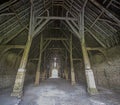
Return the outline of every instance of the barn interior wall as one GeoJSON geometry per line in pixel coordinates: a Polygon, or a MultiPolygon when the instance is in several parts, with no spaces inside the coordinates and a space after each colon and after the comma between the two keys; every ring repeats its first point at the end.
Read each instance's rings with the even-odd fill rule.
{"type": "MultiPolygon", "coordinates": [[[[120,89],[120,46],[116,46],[116,47],[111,48],[107,50],[106,51],[106,56],[102,54],[104,53],[99,52],[95,53],[92,51],[89,52],[89,55],[91,63],[95,78],[96,84],[98,88],[103,88],[112,89],[110,90],[117,91],[117,93],[120,89]]],[[[80,84],[82,83],[86,85],[85,71],[84,70],[83,62],[82,60],[80,61],[74,62],[74,67],[76,79],[76,82],[80,84]]]]}
{"type": "MultiPolygon", "coordinates": [[[[21,57],[13,53],[9,52],[5,53],[1,58],[0,63],[0,89],[7,88],[9,87],[11,90],[14,85],[14,83],[17,71],[20,63],[21,57]]],[[[27,68],[25,82],[25,84],[27,84],[30,82],[28,81],[32,81],[33,83],[34,77],[35,76],[33,71],[37,68],[36,67],[33,63],[29,62],[28,61],[27,68]]]]}
{"type": "MultiPolygon", "coordinates": [[[[107,57],[106,57],[101,53],[93,53],[91,50],[91,54],[90,58],[92,66],[93,71],[95,76],[96,83],[98,87],[103,87],[115,90],[119,90],[120,84],[120,64],[120,46],[119,46],[112,48],[108,50],[107,51],[107,57]]],[[[0,66],[0,88],[5,88],[10,87],[12,90],[12,88],[14,84],[15,79],[18,67],[20,63],[21,57],[13,53],[9,52],[7,52],[1,57],[0,66]]],[[[75,61],[74,64],[74,68],[76,76],[76,79],[77,83],[84,83],[85,85],[86,81],[85,78],[85,74],[83,65],[83,61],[82,60],[80,61],[75,61]]],[[[27,70],[25,82],[26,84],[30,82],[34,83],[35,74],[36,66],[36,65],[30,62],[27,65],[27,70]]]]}
{"type": "Polygon", "coordinates": [[[94,73],[97,86],[108,88],[114,90],[120,90],[120,46],[119,46],[112,48],[106,51],[108,52],[106,52],[107,56],[106,57],[99,53],[92,55],[91,60],[92,64],[92,68],[94,73]]]}

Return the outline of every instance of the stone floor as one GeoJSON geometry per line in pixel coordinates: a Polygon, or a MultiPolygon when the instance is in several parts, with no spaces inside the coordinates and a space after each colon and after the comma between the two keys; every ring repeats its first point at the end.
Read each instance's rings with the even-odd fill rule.
{"type": "Polygon", "coordinates": [[[26,87],[25,89],[24,96],[21,100],[14,97],[10,97],[10,93],[6,91],[4,94],[0,94],[0,105],[35,105],[120,105],[120,95],[112,92],[108,90],[102,89],[103,90],[99,91],[99,94],[92,96],[88,95],[85,87],[80,85],[72,86],[71,86],[70,82],[66,81],[62,79],[52,79],[52,78],[42,82],[40,85],[41,86],[36,87],[33,85],[32,84],[26,87]]]}

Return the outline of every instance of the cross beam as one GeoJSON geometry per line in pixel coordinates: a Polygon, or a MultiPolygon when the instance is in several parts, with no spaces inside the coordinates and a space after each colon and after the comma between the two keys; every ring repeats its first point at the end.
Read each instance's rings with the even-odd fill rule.
{"type": "Polygon", "coordinates": [[[57,20],[68,20],[77,21],[77,19],[76,18],[66,17],[58,17],[54,16],[51,16],[47,17],[37,17],[37,19],[44,19],[57,20]]]}
{"type": "Polygon", "coordinates": [[[0,48],[13,48],[24,49],[25,47],[25,45],[0,45],[0,48]]]}
{"type": "Polygon", "coordinates": [[[65,40],[69,40],[65,38],[45,38],[45,40],[53,40],[58,41],[65,40]]]}

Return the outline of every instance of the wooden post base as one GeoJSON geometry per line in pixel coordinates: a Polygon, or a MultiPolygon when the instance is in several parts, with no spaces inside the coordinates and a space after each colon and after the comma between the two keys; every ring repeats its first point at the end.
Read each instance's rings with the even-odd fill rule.
{"type": "Polygon", "coordinates": [[[35,82],[35,86],[38,86],[40,83],[40,71],[37,71],[36,74],[35,82]]]}
{"type": "Polygon", "coordinates": [[[75,75],[73,68],[71,71],[71,84],[74,85],[76,84],[75,75]]]}

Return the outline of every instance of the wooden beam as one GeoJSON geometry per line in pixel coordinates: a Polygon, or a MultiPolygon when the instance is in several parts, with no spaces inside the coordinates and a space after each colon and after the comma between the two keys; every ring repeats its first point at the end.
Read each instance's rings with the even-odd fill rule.
{"type": "Polygon", "coordinates": [[[24,49],[25,47],[25,45],[0,45],[0,48],[7,48],[12,49],[10,48],[19,49],[24,49]]]}
{"type": "Polygon", "coordinates": [[[65,48],[48,48],[45,50],[65,50],[65,48]]]}
{"type": "Polygon", "coordinates": [[[89,0],[100,9],[103,11],[111,18],[117,23],[120,25],[120,20],[116,17],[110,12],[100,4],[95,0],[89,0]]]}
{"type": "Polygon", "coordinates": [[[13,88],[13,92],[12,92],[11,96],[15,96],[19,98],[21,98],[23,94],[24,81],[25,79],[26,67],[28,59],[29,53],[32,43],[33,38],[32,37],[34,30],[34,26],[33,28],[34,24],[33,25],[34,21],[33,23],[34,19],[33,6],[34,5],[31,5],[30,18],[30,20],[29,25],[30,23],[29,27],[28,38],[23,54],[23,55],[21,59],[20,65],[19,66],[18,71],[16,75],[15,83],[13,88]]]}
{"type": "MultiPolygon", "coordinates": [[[[2,43],[0,44],[6,44],[13,39],[19,34],[23,31],[25,30],[28,25],[27,25],[20,30],[14,35],[13,35],[8,38],[2,43]]],[[[3,39],[4,41],[4,37],[5,37],[4,35],[0,40],[1,43],[2,41],[3,39]]]]}
{"type": "Polygon", "coordinates": [[[72,46],[73,46],[72,42],[73,44],[72,40],[72,36],[71,34],[70,43],[70,59],[71,71],[71,84],[74,85],[76,84],[75,76],[75,72],[73,62],[73,53],[72,49],[73,51],[72,46]]]}
{"type": "Polygon", "coordinates": [[[47,24],[50,19],[45,20],[35,31],[34,30],[33,37],[37,35],[42,28],[47,24]]]}
{"type": "Polygon", "coordinates": [[[44,47],[43,46],[42,52],[46,49],[51,42],[51,40],[49,40],[44,47]]]}
{"type": "Polygon", "coordinates": [[[0,10],[3,10],[4,9],[17,2],[19,0],[15,0],[13,1],[9,1],[5,3],[0,6],[0,10]]]}
{"type": "Polygon", "coordinates": [[[73,58],[74,61],[81,61],[83,59],[79,58],[73,58]]]}
{"type": "Polygon", "coordinates": [[[85,0],[84,4],[83,5],[82,9],[86,7],[88,0],[85,0]]]}
{"type": "Polygon", "coordinates": [[[85,39],[84,28],[85,30],[84,23],[84,11],[85,13],[84,9],[84,7],[80,13],[80,19],[79,23],[80,21],[79,26],[79,31],[81,38],[80,42],[81,40],[82,55],[83,53],[84,65],[85,71],[87,83],[87,89],[90,95],[91,94],[92,95],[97,93],[97,90],[94,77],[90,62],[88,54],[86,47],[85,39]],[[90,82],[91,81],[93,82],[90,82]]]}
{"type": "MultiPolygon", "coordinates": [[[[86,49],[89,51],[98,51],[102,53],[102,54],[106,55],[106,52],[107,50],[108,49],[99,47],[95,48],[87,47],[86,49]]],[[[105,56],[105,57],[106,57],[107,56],[105,56]]]]}
{"type": "MultiPolygon", "coordinates": [[[[91,30],[86,27],[85,28],[87,33],[87,31],[91,34],[89,35],[93,35],[92,36],[102,47],[106,48],[107,46],[100,40],[91,32],[91,30]]],[[[73,21],[71,21],[78,30],[79,28],[79,26],[73,21]]]]}
{"type": "Polygon", "coordinates": [[[105,48],[99,47],[94,48],[88,47],[85,49],[90,50],[105,50],[105,48]]]}
{"type": "Polygon", "coordinates": [[[64,45],[68,52],[70,52],[70,48],[68,47],[64,41],[62,41],[63,45],[64,45]]]}
{"type": "Polygon", "coordinates": [[[79,33],[71,23],[67,20],[66,21],[68,25],[77,36],[80,40],[81,38],[79,33]]]}
{"type": "Polygon", "coordinates": [[[89,30],[86,26],[85,28],[95,40],[103,47],[106,48],[108,47],[100,40],[90,31],[92,30],[89,30]]]}
{"type": "Polygon", "coordinates": [[[0,16],[4,16],[15,15],[15,13],[1,13],[0,16]]]}
{"type": "Polygon", "coordinates": [[[36,58],[32,58],[34,59],[29,59],[29,61],[38,61],[40,59],[36,58]]]}
{"type": "Polygon", "coordinates": [[[99,21],[106,22],[116,26],[120,27],[120,25],[116,23],[106,19],[99,19],[99,21]]]}
{"type": "MultiPolygon", "coordinates": [[[[9,7],[11,11],[15,14],[15,18],[16,17],[19,24],[23,27],[24,27],[24,25],[21,21],[20,17],[19,16],[16,12],[11,6],[11,8],[9,7]]],[[[28,30],[27,26],[26,29],[28,30]]]]}
{"type": "Polygon", "coordinates": [[[65,38],[46,38],[43,40],[51,40],[60,41],[63,40],[61,41],[65,40],[69,40],[65,38]]]}
{"type": "Polygon", "coordinates": [[[76,18],[64,17],[54,17],[50,16],[48,17],[37,17],[37,19],[44,19],[57,20],[70,20],[77,21],[77,19],[76,18]]]}
{"type": "Polygon", "coordinates": [[[43,44],[43,35],[41,35],[40,43],[39,47],[40,45],[39,56],[38,60],[39,58],[38,62],[36,74],[35,81],[35,85],[39,85],[40,83],[40,75],[41,71],[39,70],[41,70],[41,66],[42,56],[43,44]]]}

